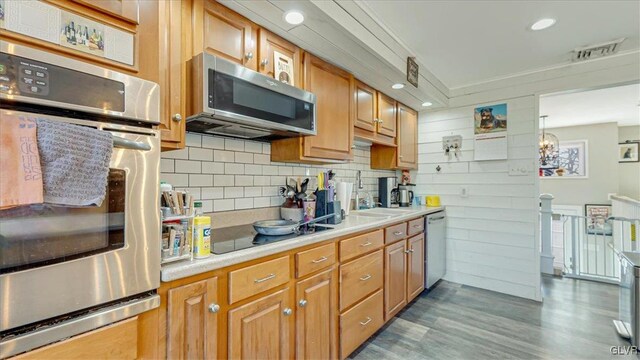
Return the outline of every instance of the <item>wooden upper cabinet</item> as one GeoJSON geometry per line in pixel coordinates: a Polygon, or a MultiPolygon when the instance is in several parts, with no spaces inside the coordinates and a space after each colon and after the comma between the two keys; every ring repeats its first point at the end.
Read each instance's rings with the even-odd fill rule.
{"type": "Polygon", "coordinates": [[[183,8],[182,1],[162,0],[158,2],[159,12],[160,41],[159,46],[159,83],[161,90],[161,117],[159,127],[161,134],[162,150],[171,150],[183,148],[185,144],[186,102],[186,82],[187,66],[186,61],[188,57],[187,51],[189,43],[183,37],[183,30],[189,29],[188,16],[188,10],[183,8]]]}
{"type": "Polygon", "coordinates": [[[407,240],[408,247],[407,272],[407,303],[412,300],[424,290],[425,270],[425,239],[424,232],[407,240]]]}
{"type": "Polygon", "coordinates": [[[138,24],[139,22],[139,0],[72,0],[75,2],[81,3],[87,6],[95,9],[99,11],[105,12],[133,23],[138,24]]]}
{"type": "Polygon", "coordinates": [[[388,136],[394,138],[396,137],[397,122],[396,115],[396,104],[397,104],[395,100],[379,92],[377,92],[378,98],[377,105],[378,103],[377,114],[378,121],[377,124],[377,131],[379,134],[388,136]]]}
{"type": "Polygon", "coordinates": [[[213,359],[218,358],[217,349],[217,334],[218,310],[214,307],[218,306],[217,295],[218,287],[217,278],[211,278],[168,290],[168,322],[167,359],[213,359]]]}
{"type": "Polygon", "coordinates": [[[304,60],[304,88],[316,95],[317,135],[305,137],[303,143],[303,153],[305,157],[341,160],[352,159],[354,103],[351,96],[354,83],[354,79],[349,73],[310,54],[305,53],[304,60]]]}
{"type": "Polygon", "coordinates": [[[397,164],[399,168],[409,168],[413,169],[417,168],[417,155],[418,133],[418,119],[417,112],[399,103],[397,107],[399,133],[397,139],[398,149],[397,164]]]}
{"type": "Polygon", "coordinates": [[[336,298],[337,288],[336,269],[331,269],[297,283],[296,290],[296,298],[298,310],[296,316],[296,359],[333,359],[337,357],[336,351],[337,321],[336,322],[337,305],[336,298]]]}
{"type": "Polygon", "coordinates": [[[377,94],[376,90],[363,83],[357,79],[355,83],[356,113],[354,124],[355,127],[374,133],[376,130],[377,120],[377,116],[376,112],[377,108],[377,94]]]}
{"type": "Polygon", "coordinates": [[[274,52],[277,52],[289,58],[294,62],[290,65],[293,67],[293,85],[302,89],[302,80],[300,76],[302,64],[301,63],[301,52],[300,48],[263,28],[259,28],[258,33],[259,46],[258,49],[258,71],[270,77],[274,77],[274,67],[275,63],[274,58],[274,52]]]}
{"type": "Polygon", "coordinates": [[[292,356],[290,336],[293,328],[293,311],[290,306],[291,291],[288,287],[275,293],[260,298],[254,301],[231,310],[228,313],[228,358],[233,359],[288,359],[292,356]]]}
{"type": "MultiPolygon", "coordinates": [[[[203,50],[257,71],[256,28],[252,22],[214,1],[195,0],[194,5],[194,29],[197,33],[201,30],[202,34],[194,34],[195,43],[198,43],[199,36],[202,36],[202,41],[203,50]],[[202,18],[199,13],[201,3],[203,3],[203,7],[202,18]],[[198,28],[198,22],[202,19],[202,26],[198,28]]],[[[196,51],[195,55],[200,52],[196,51]]]]}
{"type": "Polygon", "coordinates": [[[316,123],[317,135],[277,140],[272,142],[271,151],[271,161],[318,163],[329,163],[344,162],[353,158],[352,150],[354,129],[353,128],[353,118],[355,114],[354,87],[355,83],[351,74],[308,53],[303,53],[303,83],[304,89],[316,94],[316,123]]]}

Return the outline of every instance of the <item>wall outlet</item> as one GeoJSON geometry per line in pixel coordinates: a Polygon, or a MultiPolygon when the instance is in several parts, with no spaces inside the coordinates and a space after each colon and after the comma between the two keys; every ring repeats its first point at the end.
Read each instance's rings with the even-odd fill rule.
{"type": "Polygon", "coordinates": [[[531,161],[527,160],[508,160],[508,168],[509,176],[525,176],[533,172],[533,167],[531,161]]]}
{"type": "Polygon", "coordinates": [[[469,196],[469,192],[468,187],[464,186],[463,185],[460,189],[460,196],[465,198],[469,196]]]}

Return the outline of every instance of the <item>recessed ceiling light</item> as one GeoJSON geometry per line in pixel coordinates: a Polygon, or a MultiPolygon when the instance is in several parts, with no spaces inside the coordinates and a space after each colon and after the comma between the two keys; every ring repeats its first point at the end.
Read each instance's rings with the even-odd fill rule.
{"type": "Polygon", "coordinates": [[[392,89],[400,89],[404,88],[405,85],[402,83],[397,83],[392,85],[392,89]]]}
{"type": "Polygon", "coordinates": [[[422,103],[423,108],[424,107],[428,107],[433,105],[432,103],[427,101],[427,102],[422,103]]]}
{"type": "Polygon", "coordinates": [[[535,22],[530,28],[531,30],[536,31],[542,30],[548,28],[552,26],[556,23],[556,20],[551,18],[544,18],[535,22]]]}
{"type": "Polygon", "coordinates": [[[301,24],[304,20],[304,15],[300,12],[296,10],[289,10],[291,11],[287,11],[284,15],[284,20],[288,23],[292,25],[297,25],[301,24]]]}

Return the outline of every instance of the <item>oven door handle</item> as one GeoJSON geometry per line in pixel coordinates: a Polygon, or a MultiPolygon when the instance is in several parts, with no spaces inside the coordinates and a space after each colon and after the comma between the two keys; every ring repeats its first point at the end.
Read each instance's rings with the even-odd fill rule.
{"type": "Polygon", "coordinates": [[[117,136],[113,135],[113,147],[135,150],[147,151],[151,150],[151,146],[148,144],[140,142],[130,140],[117,136]]]}

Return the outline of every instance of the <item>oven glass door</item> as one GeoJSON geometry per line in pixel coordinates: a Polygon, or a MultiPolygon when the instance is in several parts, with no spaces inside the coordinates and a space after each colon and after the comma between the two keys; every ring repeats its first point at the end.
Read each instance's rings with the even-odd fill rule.
{"type": "Polygon", "coordinates": [[[66,207],[43,204],[22,206],[0,211],[0,274],[14,272],[62,262],[115,250],[125,246],[126,171],[120,169],[110,169],[109,173],[105,199],[100,207],[66,207]]]}
{"type": "Polygon", "coordinates": [[[209,69],[209,107],[214,109],[242,115],[248,117],[260,119],[287,126],[313,131],[314,127],[313,115],[314,111],[314,104],[259,86],[245,80],[209,69]]]}

